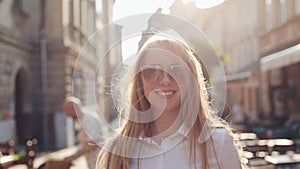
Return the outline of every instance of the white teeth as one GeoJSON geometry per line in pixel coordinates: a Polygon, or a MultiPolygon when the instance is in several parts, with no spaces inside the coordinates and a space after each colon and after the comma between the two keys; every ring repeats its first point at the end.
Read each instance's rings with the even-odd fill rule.
{"type": "Polygon", "coordinates": [[[158,92],[158,95],[167,96],[169,96],[173,94],[173,92],[158,92]]]}

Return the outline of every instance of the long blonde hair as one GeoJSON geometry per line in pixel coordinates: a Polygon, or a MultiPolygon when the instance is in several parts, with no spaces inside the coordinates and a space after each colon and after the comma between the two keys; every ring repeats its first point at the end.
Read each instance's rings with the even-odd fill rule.
{"type": "MultiPolygon", "coordinates": [[[[150,104],[144,96],[140,73],[135,74],[142,59],[145,52],[149,49],[158,48],[170,51],[178,56],[183,56],[184,60],[192,73],[194,79],[194,83],[190,83],[191,86],[188,87],[187,96],[183,101],[181,110],[185,111],[186,121],[191,129],[188,134],[190,141],[190,163],[196,165],[196,151],[200,151],[201,155],[201,164],[203,169],[208,169],[209,165],[207,151],[208,144],[213,145],[213,141],[210,136],[210,128],[217,127],[225,128],[232,135],[231,131],[225,122],[215,115],[214,111],[211,106],[207,89],[207,82],[203,75],[202,67],[200,62],[193,50],[183,43],[179,41],[164,37],[154,35],[148,39],[141,49],[138,54],[138,59],[133,70],[129,71],[129,76],[125,76],[123,77],[125,84],[120,82],[122,89],[123,99],[121,103],[129,102],[133,107],[139,111],[145,111],[150,108],[150,104]],[[199,143],[199,137],[204,137],[201,132],[207,132],[203,134],[208,137],[199,143]],[[197,111],[196,118],[192,119],[192,113],[197,111]],[[123,86],[130,86],[126,90],[123,86]],[[127,95],[125,91],[129,92],[127,95]],[[200,105],[197,107],[194,105],[200,105]],[[194,122],[192,124],[188,122],[194,122]]],[[[120,130],[120,133],[114,141],[110,145],[111,150],[102,149],[99,155],[97,163],[97,169],[103,168],[110,169],[115,169],[119,168],[126,169],[130,169],[130,157],[122,156],[120,152],[131,153],[135,145],[135,143],[126,139],[127,137],[136,138],[142,135],[145,136],[145,133],[151,133],[151,123],[140,123],[129,120],[127,120],[120,130]],[[119,149],[117,154],[111,153],[113,150],[119,149]]],[[[119,108],[120,111],[133,111],[133,109],[129,109],[121,105],[119,108]]],[[[125,112],[123,113],[128,113],[134,116],[138,116],[140,113],[125,112]]]]}

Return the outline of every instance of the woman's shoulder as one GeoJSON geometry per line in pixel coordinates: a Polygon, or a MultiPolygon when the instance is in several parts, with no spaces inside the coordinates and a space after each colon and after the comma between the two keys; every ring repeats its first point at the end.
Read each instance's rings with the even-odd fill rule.
{"type": "Polygon", "coordinates": [[[230,133],[230,131],[227,131],[229,130],[223,127],[221,128],[214,128],[212,131],[212,140],[215,146],[216,145],[231,145],[235,144],[233,142],[234,138],[233,137],[230,133]]]}
{"type": "Polygon", "coordinates": [[[238,146],[234,139],[234,138],[229,130],[225,128],[215,128],[212,134],[212,144],[210,144],[213,151],[214,152],[215,152],[219,159],[219,160],[224,167],[225,168],[241,168],[240,158],[239,157],[238,146]],[[230,160],[228,160],[228,157],[230,157],[230,160]]]}
{"type": "Polygon", "coordinates": [[[230,136],[228,129],[227,129],[224,127],[216,127],[212,129],[212,136],[215,137],[226,137],[230,136]]]}

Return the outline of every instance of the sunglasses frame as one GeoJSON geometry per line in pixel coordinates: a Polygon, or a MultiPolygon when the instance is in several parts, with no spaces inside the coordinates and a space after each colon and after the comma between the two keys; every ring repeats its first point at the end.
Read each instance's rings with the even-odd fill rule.
{"type": "Polygon", "coordinates": [[[186,69],[184,65],[183,65],[175,64],[177,65],[172,65],[165,68],[163,66],[159,65],[148,65],[140,67],[140,70],[141,76],[143,79],[145,81],[150,84],[158,84],[164,78],[165,74],[166,73],[171,82],[175,82],[177,83],[183,80],[184,80],[184,75],[186,71],[186,69]],[[144,72],[148,69],[155,69],[156,74],[155,76],[157,77],[146,77],[144,72]],[[176,67],[184,68],[179,70],[181,71],[176,72],[172,72],[172,68],[177,68],[176,67]],[[181,73],[178,75],[176,74],[181,73]]]}

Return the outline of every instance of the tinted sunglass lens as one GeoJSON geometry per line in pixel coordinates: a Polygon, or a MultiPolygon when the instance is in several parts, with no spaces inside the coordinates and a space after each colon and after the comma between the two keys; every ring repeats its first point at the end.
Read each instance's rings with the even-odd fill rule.
{"type": "Polygon", "coordinates": [[[166,72],[166,74],[170,80],[174,82],[179,81],[185,80],[184,79],[184,71],[182,66],[175,65],[170,67],[167,72],[159,68],[153,67],[155,68],[146,68],[141,71],[142,73],[143,78],[147,83],[154,84],[158,83],[164,78],[165,74],[166,72]]]}
{"type": "Polygon", "coordinates": [[[161,76],[161,70],[160,70],[156,68],[146,68],[148,69],[144,69],[142,72],[143,78],[149,83],[155,83],[160,80],[161,76]]]}
{"type": "Polygon", "coordinates": [[[171,67],[170,70],[169,70],[172,77],[175,81],[179,81],[183,80],[184,77],[183,72],[184,71],[181,66],[173,66],[175,67],[171,67]]]}

